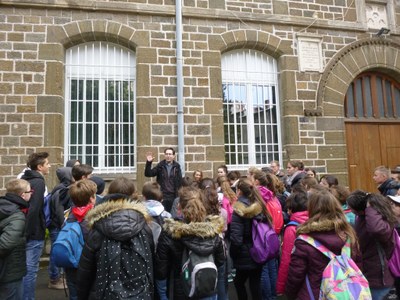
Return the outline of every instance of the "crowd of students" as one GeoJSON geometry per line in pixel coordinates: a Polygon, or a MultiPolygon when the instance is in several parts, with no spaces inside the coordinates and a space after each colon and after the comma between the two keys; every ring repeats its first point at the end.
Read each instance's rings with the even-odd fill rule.
{"type": "MultiPolygon", "coordinates": [[[[233,281],[238,299],[275,299],[283,294],[289,299],[318,299],[321,291],[322,274],[331,260],[314,245],[314,241],[335,255],[340,255],[348,246],[351,258],[365,276],[369,290],[362,299],[383,299],[393,287],[400,293],[400,279],[392,275],[387,263],[395,246],[394,234],[400,217],[399,183],[390,178],[390,170],[378,166],[373,176],[379,192],[350,191],[339,183],[336,177],[325,174],[318,182],[316,171],[304,168],[302,161],[289,161],[285,173],[279,167],[279,162],[273,161],[268,168],[249,168],[246,174],[236,171],[228,171],[226,166],[219,167],[215,178],[204,177],[202,170],[194,170],[193,177],[175,178],[181,175],[178,164],[174,161],[175,153],[172,148],[166,148],[164,161],[151,168],[153,157],[151,153],[146,154],[146,176],[157,176],[157,182],[145,182],[139,194],[133,181],[125,177],[118,177],[110,183],[104,196],[105,182],[98,177],[92,176],[93,168],[75,161],[57,171],[61,183],[51,193],[59,193],[63,210],[69,211],[68,215],[52,215],[62,219],[49,226],[50,238],[54,242],[64,223],[79,222],[85,243],[78,268],[67,268],[62,270],[50,262],[49,271],[49,287],[64,285],[62,275],[64,271],[70,299],[224,299],[228,299],[228,282],[233,281]],[[190,298],[182,281],[182,260],[192,252],[202,257],[212,256],[218,273],[215,289],[211,294],[190,298]],[[281,239],[281,254],[261,264],[255,262],[250,252],[253,244],[252,225],[253,218],[268,223],[281,239]],[[163,190],[168,194],[166,206],[163,190]]],[[[0,299],[34,299],[38,258],[42,251],[45,231],[43,207],[40,203],[46,194],[43,176],[49,173],[48,154],[40,153],[29,156],[28,165],[21,178],[12,180],[6,185],[7,193],[0,201],[0,299]]]]}

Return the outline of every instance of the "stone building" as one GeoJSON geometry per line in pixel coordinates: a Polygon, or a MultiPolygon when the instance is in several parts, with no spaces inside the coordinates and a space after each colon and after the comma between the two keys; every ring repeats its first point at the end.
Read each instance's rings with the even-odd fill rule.
{"type": "MultiPolygon", "coordinates": [[[[124,173],[137,180],[139,188],[145,179],[143,174],[146,151],[154,151],[157,160],[163,158],[164,147],[172,146],[178,151],[177,156],[188,176],[196,169],[203,169],[207,176],[214,176],[218,164],[227,164],[230,169],[246,170],[250,166],[265,166],[273,159],[279,160],[284,167],[289,159],[302,159],[306,166],[315,168],[319,174],[330,173],[336,175],[343,184],[375,190],[370,174],[376,165],[394,166],[399,164],[400,64],[400,0],[181,0],[106,0],[102,1],[80,0],[0,0],[0,189],[4,190],[4,183],[22,170],[31,151],[49,151],[54,169],[70,158],[77,158],[94,166],[97,173],[109,180],[124,173]]],[[[52,171],[47,183],[55,184],[55,175],[52,171]]]]}

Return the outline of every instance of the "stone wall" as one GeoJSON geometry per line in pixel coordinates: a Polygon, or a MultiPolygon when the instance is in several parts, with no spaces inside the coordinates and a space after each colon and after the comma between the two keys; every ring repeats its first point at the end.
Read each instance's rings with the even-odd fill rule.
{"type": "MultiPolygon", "coordinates": [[[[350,47],[358,41],[373,38],[377,30],[369,30],[363,10],[365,1],[335,0],[290,1],[232,0],[185,0],[183,4],[183,61],[185,141],[185,169],[189,172],[202,168],[207,176],[214,176],[215,168],[224,161],[221,77],[221,54],[232,49],[249,48],[265,52],[278,60],[283,147],[285,159],[303,159],[307,166],[315,167],[321,173],[331,172],[347,181],[346,154],[343,120],[343,99],[349,83],[363,70],[373,67],[386,68],[398,73],[399,51],[399,26],[390,23],[391,35],[384,44],[378,38],[375,44],[366,44],[350,47]],[[321,50],[324,69],[320,71],[299,71],[298,35],[321,38],[321,50]],[[376,55],[379,48],[386,54],[382,57],[376,55]],[[372,67],[368,57],[376,57],[372,67]]],[[[87,41],[109,41],[127,47],[136,53],[137,69],[136,99],[137,103],[137,174],[131,174],[141,184],[145,179],[143,175],[145,154],[149,149],[156,153],[157,160],[162,158],[163,149],[168,146],[177,146],[175,23],[175,0],[86,1],[68,2],[57,0],[45,5],[40,1],[9,0],[0,2],[0,163],[0,190],[6,181],[18,174],[24,166],[27,156],[34,151],[49,151],[54,168],[62,163],[64,142],[64,73],[65,49],[87,41]]],[[[399,3],[387,7],[397,21],[400,14],[399,3]]],[[[54,185],[55,177],[52,171],[48,185],[54,185]]]]}

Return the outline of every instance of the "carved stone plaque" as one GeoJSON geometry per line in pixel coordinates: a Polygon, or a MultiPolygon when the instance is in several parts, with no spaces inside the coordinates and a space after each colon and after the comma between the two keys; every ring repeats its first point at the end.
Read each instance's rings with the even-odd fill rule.
{"type": "Polygon", "coordinates": [[[299,61],[300,71],[315,71],[322,72],[323,68],[322,51],[321,38],[317,37],[302,36],[298,36],[298,57],[299,61]]]}
{"type": "Polygon", "coordinates": [[[369,28],[375,29],[379,29],[383,27],[388,27],[388,18],[386,9],[386,5],[376,4],[372,4],[370,3],[366,5],[366,16],[368,27],[369,28]]]}

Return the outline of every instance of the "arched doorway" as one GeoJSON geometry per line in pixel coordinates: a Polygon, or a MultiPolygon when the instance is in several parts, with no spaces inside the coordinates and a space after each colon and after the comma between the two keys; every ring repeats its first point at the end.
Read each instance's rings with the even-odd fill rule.
{"type": "Polygon", "coordinates": [[[377,72],[364,72],[359,75],[350,85],[346,94],[344,103],[345,123],[349,178],[349,186],[351,190],[360,189],[371,192],[376,192],[377,188],[372,178],[373,171],[377,166],[384,165],[390,168],[400,164],[400,83],[385,74],[377,72]]]}

